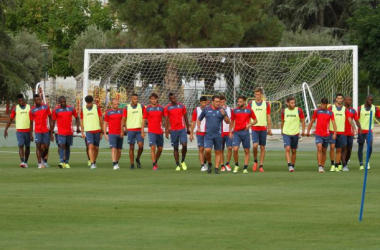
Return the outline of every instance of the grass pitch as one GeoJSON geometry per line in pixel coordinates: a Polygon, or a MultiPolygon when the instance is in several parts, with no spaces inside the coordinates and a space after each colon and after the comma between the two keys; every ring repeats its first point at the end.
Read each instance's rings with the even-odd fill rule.
{"type": "Polygon", "coordinates": [[[90,170],[83,149],[74,150],[70,164],[72,169],[60,169],[55,166],[58,160],[56,150],[52,150],[49,162],[53,167],[46,169],[37,169],[33,151],[28,169],[18,168],[19,159],[16,148],[2,148],[0,154],[0,249],[210,249],[377,249],[380,245],[380,175],[380,158],[378,153],[373,154],[368,180],[367,192],[363,222],[358,222],[364,171],[358,171],[357,158],[355,154],[350,165],[350,172],[318,174],[315,152],[300,152],[294,173],[288,173],[283,151],[268,151],[265,166],[266,173],[252,173],[251,169],[249,175],[226,173],[218,175],[200,172],[196,151],[190,151],[187,159],[188,171],[176,172],[171,152],[166,150],[159,162],[160,171],[152,172],[148,149],[144,153],[142,169],[130,170],[127,155],[123,154],[119,172],[111,169],[109,149],[101,149],[97,170],[90,170]]]}

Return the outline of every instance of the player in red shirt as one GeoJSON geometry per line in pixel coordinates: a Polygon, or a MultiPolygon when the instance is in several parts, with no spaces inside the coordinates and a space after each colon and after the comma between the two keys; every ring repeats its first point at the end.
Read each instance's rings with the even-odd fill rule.
{"type": "MultiPolygon", "coordinates": [[[[224,121],[223,120],[222,127],[222,144],[221,165],[222,163],[221,170],[222,172],[227,171],[231,171],[231,168],[229,163],[231,159],[232,155],[232,148],[233,140],[229,137],[230,131],[230,124],[228,124],[224,121]],[[227,160],[228,161],[224,162],[224,150],[226,146],[227,148],[227,160]]],[[[221,107],[225,110],[228,117],[231,118],[231,114],[232,110],[231,107],[227,106],[226,101],[227,101],[225,96],[220,96],[220,103],[221,107]]]]}
{"type": "Polygon", "coordinates": [[[145,139],[145,134],[144,129],[147,120],[148,126],[149,146],[151,147],[151,156],[153,167],[153,171],[158,170],[158,161],[162,153],[164,140],[163,139],[163,129],[162,129],[164,113],[164,107],[158,104],[158,96],[156,93],[152,93],[149,98],[151,105],[145,108],[142,121],[141,130],[141,136],[145,139]]]}
{"type": "Polygon", "coordinates": [[[307,136],[310,137],[310,131],[314,122],[317,121],[315,133],[315,141],[317,148],[317,159],[319,167],[319,172],[324,174],[324,167],[326,159],[326,153],[327,149],[330,139],[330,133],[329,129],[330,121],[332,122],[334,131],[332,137],[335,141],[337,134],[337,130],[334,116],[333,112],[327,109],[328,103],[328,98],[321,98],[321,107],[315,110],[310,123],[309,124],[307,132],[307,136]]]}
{"type": "MultiPolygon", "coordinates": [[[[353,145],[354,137],[355,133],[356,135],[356,130],[355,126],[352,126],[348,118],[349,117],[346,117],[345,128],[346,141],[346,145],[342,148],[342,157],[343,171],[349,171],[348,166],[347,166],[350,159],[353,145]]],[[[356,125],[360,131],[361,129],[361,124],[360,124],[358,115],[356,111],[352,106],[352,99],[350,96],[346,96],[344,100],[344,105],[349,112],[349,116],[356,124],[356,125]]]]}
{"type": "Polygon", "coordinates": [[[190,129],[185,105],[181,103],[178,103],[176,97],[174,93],[169,93],[169,99],[170,103],[164,108],[165,124],[165,135],[168,140],[170,133],[171,144],[174,149],[174,156],[177,166],[175,171],[180,171],[182,166],[182,170],[187,170],[187,166],[185,162],[185,159],[187,151],[187,134],[190,134],[190,129]],[[182,146],[182,156],[181,166],[180,168],[179,155],[178,147],[180,142],[182,146]]]}
{"type": "Polygon", "coordinates": [[[74,107],[67,105],[66,101],[66,97],[62,96],[58,98],[59,104],[53,111],[52,115],[53,121],[53,129],[55,126],[55,121],[57,121],[57,125],[58,131],[56,139],[59,149],[60,162],[58,166],[61,168],[70,168],[69,164],[70,154],[70,147],[72,146],[73,142],[72,116],[76,119],[77,133],[80,134],[80,123],[78,115],[74,107]]]}
{"type": "MultiPolygon", "coordinates": [[[[205,118],[201,123],[201,127],[199,132],[196,132],[196,134],[198,149],[199,158],[201,166],[201,171],[207,171],[207,167],[204,148],[205,132],[205,127],[206,123],[205,118]]],[[[194,130],[198,130],[196,125],[197,121],[198,118],[202,111],[206,106],[208,101],[206,96],[201,96],[199,102],[199,107],[195,108],[192,115],[192,120],[190,132],[190,138],[189,136],[190,141],[194,141],[194,130]]]]}
{"type": "Polygon", "coordinates": [[[238,159],[238,152],[241,142],[244,149],[245,156],[243,173],[246,174],[248,173],[247,167],[249,162],[250,154],[250,140],[249,131],[250,127],[254,125],[257,121],[256,117],[253,110],[246,106],[246,97],[241,95],[238,99],[238,107],[232,110],[231,115],[231,120],[229,132],[229,136],[233,142],[233,153],[234,157],[235,165],[233,172],[234,174],[238,173],[239,168],[238,159]]]}
{"type": "Polygon", "coordinates": [[[35,134],[36,152],[38,164],[38,168],[45,168],[46,166],[44,159],[48,153],[48,149],[50,144],[50,139],[53,143],[54,139],[54,128],[50,109],[48,105],[42,104],[42,98],[37,94],[35,94],[34,97],[35,106],[32,107],[29,114],[30,118],[30,133],[31,141],[34,141],[33,132],[33,122],[35,126],[35,134]],[[49,121],[50,129],[47,127],[48,119],[49,121]]]}
{"type": "Polygon", "coordinates": [[[123,116],[123,110],[119,108],[119,100],[115,98],[111,100],[111,108],[105,114],[103,126],[103,133],[107,141],[109,141],[110,146],[111,150],[111,156],[113,163],[113,169],[116,170],[120,169],[118,163],[120,159],[121,155],[121,151],[123,147],[123,139],[120,134],[122,130],[121,123],[123,116]],[[108,129],[108,136],[107,133],[107,127],[108,129]]]}

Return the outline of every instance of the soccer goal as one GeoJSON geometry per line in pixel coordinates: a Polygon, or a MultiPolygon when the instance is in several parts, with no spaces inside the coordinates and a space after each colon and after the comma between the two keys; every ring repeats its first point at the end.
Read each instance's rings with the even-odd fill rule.
{"type": "Polygon", "coordinates": [[[100,106],[107,106],[111,98],[120,98],[122,102],[127,102],[130,94],[134,92],[139,94],[142,103],[148,104],[148,97],[151,92],[156,92],[160,97],[160,102],[163,106],[168,103],[167,95],[171,92],[176,94],[178,99],[190,110],[196,107],[201,96],[206,96],[210,97],[215,94],[225,95],[229,106],[235,106],[239,95],[245,95],[249,101],[253,100],[255,87],[260,87],[264,90],[265,100],[271,102],[273,129],[279,129],[281,122],[281,109],[285,107],[285,101],[288,96],[295,96],[298,106],[304,109],[308,120],[322,97],[327,97],[332,103],[335,94],[339,92],[353,97],[353,103],[356,108],[358,101],[357,81],[358,77],[358,46],[334,46],[332,47],[282,47],[260,48],[224,48],[190,49],[85,49],[84,72],[77,80],[83,84],[83,97],[92,93],[100,106]]]}

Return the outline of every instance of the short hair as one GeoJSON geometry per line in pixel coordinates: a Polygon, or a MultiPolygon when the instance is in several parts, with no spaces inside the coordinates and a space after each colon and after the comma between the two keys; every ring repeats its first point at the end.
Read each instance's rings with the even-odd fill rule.
{"type": "Polygon", "coordinates": [[[24,95],[22,94],[18,94],[17,97],[17,99],[24,99],[24,95]]]}
{"type": "Polygon", "coordinates": [[[138,97],[138,94],[136,93],[132,93],[131,97],[132,96],[133,97],[134,96],[138,97]]]}
{"type": "Polygon", "coordinates": [[[258,87],[254,89],[254,93],[261,92],[259,93],[263,94],[263,89],[259,87],[258,87]]]}
{"type": "Polygon", "coordinates": [[[158,99],[159,98],[157,94],[155,93],[151,93],[149,97],[149,99],[153,98],[158,99]]]}
{"type": "Polygon", "coordinates": [[[289,97],[286,99],[286,102],[289,102],[296,99],[292,96],[289,97]]]}
{"type": "Polygon", "coordinates": [[[220,100],[226,100],[226,97],[222,95],[220,96],[220,100]]]}
{"type": "Polygon", "coordinates": [[[220,99],[220,96],[219,95],[216,95],[212,96],[212,101],[213,101],[218,98],[220,99]]]}
{"type": "Polygon", "coordinates": [[[64,96],[60,96],[58,99],[59,101],[64,100],[66,100],[66,97],[64,96]]]}
{"type": "Polygon", "coordinates": [[[243,99],[243,101],[246,101],[246,97],[243,95],[242,95],[237,98],[239,99],[243,99]]]}
{"type": "Polygon", "coordinates": [[[375,97],[371,94],[369,94],[366,98],[366,99],[371,98],[373,99],[375,97]]]}
{"type": "Polygon", "coordinates": [[[38,94],[34,94],[33,98],[36,98],[41,96],[38,94]]]}
{"type": "Polygon", "coordinates": [[[169,99],[171,96],[175,96],[175,94],[171,92],[168,94],[169,99]]]}
{"type": "Polygon", "coordinates": [[[116,98],[112,98],[111,100],[111,104],[113,101],[118,101],[120,100],[116,98]]]}
{"type": "Polygon", "coordinates": [[[328,99],[325,97],[321,99],[321,103],[324,104],[328,104],[328,99]]]}
{"type": "Polygon", "coordinates": [[[343,98],[344,97],[342,93],[337,93],[335,97],[336,98],[340,96],[343,98]]]}
{"type": "Polygon", "coordinates": [[[205,96],[201,96],[199,100],[200,102],[205,101],[207,101],[207,97],[205,96]]]}
{"type": "Polygon", "coordinates": [[[85,102],[88,103],[92,103],[93,101],[93,97],[90,95],[89,95],[85,97],[85,102]]]}

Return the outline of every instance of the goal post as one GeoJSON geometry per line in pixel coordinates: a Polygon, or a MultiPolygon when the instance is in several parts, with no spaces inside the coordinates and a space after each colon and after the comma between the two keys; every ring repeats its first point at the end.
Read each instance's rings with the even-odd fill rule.
{"type": "Polygon", "coordinates": [[[278,130],[281,123],[281,108],[285,108],[285,99],[293,95],[296,99],[297,106],[307,109],[310,115],[322,97],[327,97],[332,104],[334,94],[339,93],[352,96],[354,108],[358,107],[358,46],[319,46],[317,47],[278,47],[256,48],[219,48],[185,49],[89,49],[85,50],[84,64],[84,71],[79,80],[83,85],[83,91],[82,98],[97,91],[102,91],[97,94],[98,101],[105,106],[112,97],[128,96],[134,92],[138,93],[142,102],[147,105],[149,93],[155,92],[159,95],[161,104],[165,106],[168,102],[168,93],[172,92],[176,94],[179,101],[185,104],[189,114],[198,104],[199,97],[203,95],[210,97],[215,94],[225,95],[229,106],[235,107],[239,95],[244,95],[251,100],[255,97],[253,91],[256,87],[260,87],[264,90],[265,100],[271,103],[273,128],[278,130]],[[119,89],[123,89],[123,93],[117,94],[119,89]]]}

